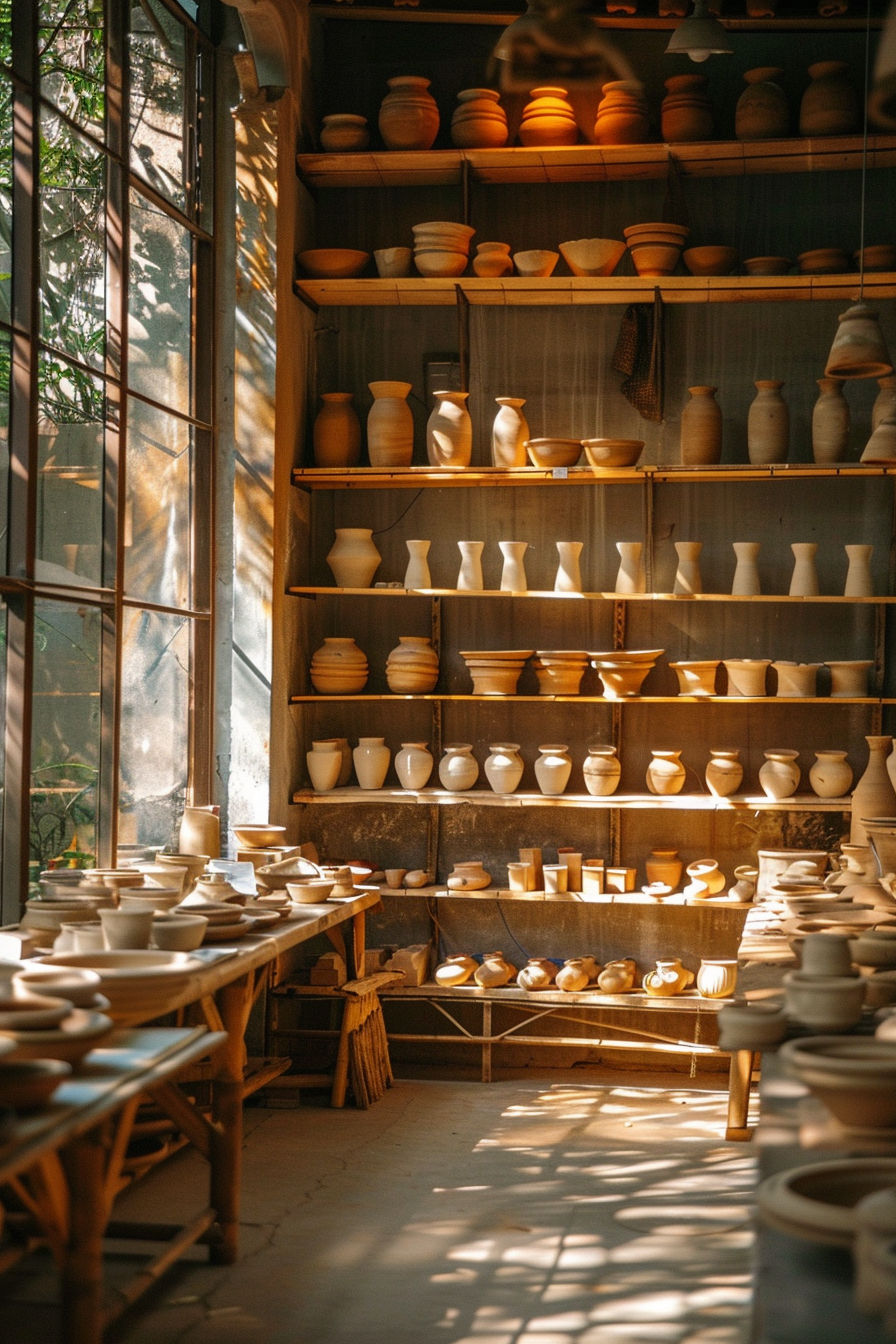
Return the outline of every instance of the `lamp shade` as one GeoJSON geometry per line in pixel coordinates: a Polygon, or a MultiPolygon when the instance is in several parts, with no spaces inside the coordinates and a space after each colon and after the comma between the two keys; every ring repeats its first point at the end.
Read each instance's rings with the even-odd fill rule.
{"type": "Polygon", "coordinates": [[[880,39],[868,104],[868,116],[876,125],[896,130],[896,2],[890,8],[880,39]]]}
{"type": "Polygon", "coordinates": [[[857,378],[877,378],[889,374],[893,369],[879,324],[877,311],[865,303],[860,302],[852,306],[839,316],[837,333],[832,344],[825,371],[826,376],[846,379],[857,378]]]}
{"type": "Polygon", "coordinates": [[[701,62],[713,54],[732,54],[732,48],[726,31],[722,25],[709,11],[705,0],[695,0],[694,12],[683,20],[674,31],[666,48],[666,54],[688,55],[692,61],[701,62]]]}

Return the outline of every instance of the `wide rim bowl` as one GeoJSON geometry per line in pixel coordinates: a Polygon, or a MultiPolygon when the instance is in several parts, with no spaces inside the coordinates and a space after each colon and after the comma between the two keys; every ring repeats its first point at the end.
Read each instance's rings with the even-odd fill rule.
{"type": "Polygon", "coordinates": [[[370,260],[371,253],[355,249],[325,248],[305,250],[299,253],[297,258],[300,266],[313,278],[353,278],[359,275],[370,260]]]}

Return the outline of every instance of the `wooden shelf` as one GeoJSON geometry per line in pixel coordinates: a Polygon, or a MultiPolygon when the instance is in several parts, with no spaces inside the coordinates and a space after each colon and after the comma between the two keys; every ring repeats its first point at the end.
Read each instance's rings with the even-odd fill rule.
{"type": "Polygon", "coordinates": [[[616,794],[606,797],[578,794],[547,796],[540,793],[515,793],[511,795],[499,795],[479,787],[458,794],[431,787],[415,791],[389,787],[378,790],[368,790],[350,786],[319,794],[310,788],[296,790],[291,798],[294,804],[331,805],[347,804],[453,806],[465,805],[519,808],[533,806],[607,810],[748,811],[849,812],[851,798],[821,799],[812,794],[800,794],[781,801],[772,800],[763,795],[734,795],[725,799],[706,794],[681,794],[669,797],[646,794],[616,794]]]}
{"type": "Polygon", "coordinates": [[[628,595],[611,592],[557,593],[552,590],[528,590],[525,594],[495,590],[468,591],[438,588],[409,590],[401,587],[341,588],[330,586],[294,586],[287,589],[288,594],[306,598],[329,597],[333,598],[379,596],[408,598],[511,599],[566,601],[605,601],[631,603],[668,602],[689,604],[700,603],[831,604],[856,605],[883,605],[896,603],[895,596],[849,597],[838,595],[823,595],[812,597],[803,597],[784,595],[767,595],[747,596],[707,593],[691,595],[663,593],[628,595]]]}
{"type": "Polygon", "coordinates": [[[596,471],[587,466],[554,469],[475,467],[456,469],[421,466],[393,469],[359,467],[339,469],[311,467],[293,469],[292,484],[306,491],[346,489],[394,489],[553,486],[639,485],[646,482],[669,483],[705,483],[843,478],[896,477],[896,462],[891,466],[852,463],[818,466],[812,463],[764,465],[740,464],[711,467],[646,466],[620,470],[604,469],[596,471]]]}
{"type": "MultiPolygon", "coordinates": [[[[359,188],[457,185],[461,180],[465,164],[473,182],[497,184],[603,182],[636,179],[665,179],[671,160],[684,177],[716,177],[854,170],[862,167],[862,136],[806,137],[751,142],[717,141],[670,145],[663,143],[616,146],[579,145],[570,147],[506,147],[498,149],[407,151],[380,150],[343,153],[304,153],[297,156],[299,178],[315,188],[359,188]]],[[[873,135],[869,137],[868,167],[875,168],[896,166],[896,135],[873,135]]]]}
{"type": "MultiPolygon", "coordinates": [[[[338,0],[311,0],[310,13],[317,18],[368,22],[375,21],[411,24],[443,24],[505,27],[520,17],[520,12],[459,8],[455,9],[397,8],[373,5],[346,5],[338,0]]],[[[773,14],[754,17],[746,14],[718,16],[722,25],[728,32],[814,32],[865,31],[866,16],[847,13],[820,17],[816,14],[803,13],[783,16],[773,14]]],[[[610,30],[672,31],[682,22],[678,15],[594,13],[591,18],[598,27],[610,30]]],[[[876,31],[882,27],[882,18],[876,13],[870,20],[871,30],[876,31]]]]}
{"type": "Polygon", "coordinates": [[[673,696],[631,696],[618,699],[587,695],[527,695],[493,696],[466,694],[405,694],[395,693],[379,694],[331,695],[314,693],[290,696],[290,704],[339,703],[403,703],[408,701],[497,704],[521,704],[556,703],[595,704],[613,707],[629,705],[660,704],[670,705],[683,704],[694,705],[717,704],[731,705],[748,704],[773,705],[860,705],[877,707],[895,702],[875,697],[796,697],[780,696],[748,697],[733,695],[696,696],[681,694],[673,696]]]}

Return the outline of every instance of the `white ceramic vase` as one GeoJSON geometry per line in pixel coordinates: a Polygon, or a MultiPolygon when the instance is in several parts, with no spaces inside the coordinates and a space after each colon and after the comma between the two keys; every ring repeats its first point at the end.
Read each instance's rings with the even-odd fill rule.
{"type": "Polygon", "coordinates": [[[327,792],[337,787],[342,765],[342,753],[335,740],[331,739],[326,741],[312,741],[312,749],[306,753],[306,762],[313,789],[317,792],[327,792]]]}
{"type": "Polygon", "coordinates": [[[572,762],[566,745],[545,745],[538,748],[540,755],[535,764],[535,772],[540,791],[545,795],[559,795],[564,792],[568,784],[572,768],[572,762]]]}
{"type": "Polygon", "coordinates": [[[794,565],[789,592],[790,596],[810,597],[819,595],[819,587],[815,559],[818,548],[817,543],[792,543],[791,548],[794,558],[794,565]]]}
{"type": "Polygon", "coordinates": [[[367,418],[367,438],[368,454],[371,467],[390,468],[410,467],[413,458],[414,432],[413,416],[406,399],[413,386],[403,381],[374,381],[367,386],[375,398],[367,418]]]}
{"type": "Polygon", "coordinates": [[[375,573],[381,562],[381,556],[372,540],[372,529],[362,528],[336,528],[336,539],[326,558],[338,587],[365,589],[370,587],[375,573]]]}
{"type": "Polygon", "coordinates": [[[584,543],[575,541],[557,541],[556,545],[559,556],[559,562],[554,584],[554,591],[561,593],[582,593],[582,582],[580,564],[580,558],[584,543]]]}
{"type": "Polygon", "coordinates": [[[677,594],[690,595],[702,593],[702,579],[700,569],[700,556],[703,542],[674,542],[678,558],[678,564],[674,582],[673,592],[677,594]]]}
{"type": "Polygon", "coordinates": [[[484,587],[481,559],[484,543],[480,541],[458,541],[457,545],[461,553],[461,564],[456,585],[458,591],[482,591],[484,587]]]}
{"type": "Polygon", "coordinates": [[[385,746],[384,737],[361,737],[357,746],[353,751],[353,761],[356,775],[360,788],[368,790],[378,790],[382,788],[388,771],[392,752],[385,746]]]}
{"type": "Polygon", "coordinates": [[[621,764],[617,756],[615,746],[598,746],[588,749],[588,755],[583,766],[583,774],[587,791],[594,796],[610,796],[616,791],[621,777],[621,764]]]}
{"type": "Polygon", "coordinates": [[[472,755],[472,746],[467,744],[451,744],[444,747],[444,754],[439,764],[439,776],[442,786],[449,792],[463,792],[472,788],[479,776],[479,764],[472,755]]]}
{"type": "Polygon", "coordinates": [[[492,462],[494,466],[507,469],[527,466],[526,442],[529,437],[529,427],[521,409],[525,404],[525,399],[502,397],[495,398],[499,408],[493,423],[492,432],[492,462]]]}
{"type": "Polygon", "coordinates": [[[434,765],[433,757],[426,743],[420,742],[402,743],[400,751],[395,756],[394,766],[402,788],[409,790],[419,790],[424,788],[430,779],[434,765]]]}
{"type": "Polygon", "coordinates": [[[696,976],[696,988],[702,997],[715,999],[732,997],[736,988],[738,965],[736,959],[703,958],[696,976]]]}
{"type": "Polygon", "coordinates": [[[846,760],[847,752],[839,750],[815,751],[816,762],[811,768],[809,774],[809,782],[816,795],[822,798],[846,797],[852,785],[853,779],[853,772],[846,760]]]}
{"type": "Polygon", "coordinates": [[[524,763],[519,754],[520,749],[518,744],[502,743],[492,745],[484,769],[489,785],[496,794],[512,794],[518,786],[523,775],[524,763]]]}
{"type": "Polygon", "coordinates": [[[848,559],[848,568],[844,591],[844,597],[874,597],[874,588],[870,565],[874,546],[862,544],[860,545],[846,545],[845,549],[848,559]]]}
{"type": "Polygon", "coordinates": [[[796,763],[800,752],[794,750],[776,749],[764,751],[765,761],[759,772],[759,782],[766,796],[774,800],[780,800],[792,796],[798,789],[802,773],[796,763]]]}
{"type": "Polygon", "coordinates": [[[426,438],[428,459],[431,466],[442,468],[461,468],[469,466],[472,453],[472,424],[466,404],[469,393],[453,391],[436,391],[434,395],[436,403],[427,423],[426,438]]]}
{"type": "Polygon", "coordinates": [[[431,545],[430,540],[406,540],[406,545],[409,555],[409,560],[403,581],[405,589],[410,590],[428,589],[432,587],[431,578],[428,562],[428,555],[431,545]]]}
{"type": "Polygon", "coordinates": [[[736,567],[731,591],[732,595],[745,596],[754,596],[761,594],[761,584],[758,570],[757,559],[760,549],[760,544],[756,542],[733,542],[732,546],[736,556],[736,567]]]}
{"type": "Polygon", "coordinates": [[[524,562],[525,553],[530,543],[514,541],[502,541],[498,544],[504,559],[500,586],[500,590],[506,592],[523,593],[527,592],[528,588],[524,562]]]}

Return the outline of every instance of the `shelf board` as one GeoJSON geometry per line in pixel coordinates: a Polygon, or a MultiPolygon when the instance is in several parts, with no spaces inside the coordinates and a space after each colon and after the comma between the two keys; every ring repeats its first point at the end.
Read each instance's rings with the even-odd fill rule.
{"type": "Polygon", "coordinates": [[[649,794],[616,794],[606,797],[577,794],[547,796],[540,793],[515,793],[511,795],[499,795],[485,789],[473,789],[458,794],[431,787],[416,791],[387,787],[377,791],[348,786],[344,788],[320,793],[309,788],[297,789],[291,798],[294,804],[341,805],[347,804],[453,806],[465,805],[519,808],[533,806],[611,810],[747,811],[849,812],[851,798],[821,799],[812,794],[800,794],[781,801],[771,800],[764,795],[736,795],[721,799],[707,794],[683,794],[672,796],[656,796],[649,794]]]}
{"type": "Polygon", "coordinates": [[[896,465],[849,463],[821,467],[812,463],[763,465],[741,464],[700,468],[671,466],[648,466],[626,469],[603,469],[596,471],[587,466],[554,469],[474,467],[455,469],[424,466],[395,469],[360,467],[338,469],[311,467],[293,469],[292,484],[306,491],[344,489],[396,489],[543,486],[593,486],[609,484],[676,483],[791,480],[896,476],[896,465]]]}
{"type": "Polygon", "coordinates": [[[522,593],[493,590],[469,591],[437,588],[408,590],[400,587],[341,588],[330,586],[293,586],[286,589],[289,594],[305,598],[328,597],[388,596],[406,598],[420,597],[427,598],[559,600],[576,601],[606,601],[630,603],[648,602],[699,603],[704,602],[727,603],[806,604],[881,605],[896,603],[895,596],[865,597],[846,597],[842,595],[823,595],[812,597],[767,594],[754,596],[706,593],[692,595],[663,593],[633,594],[617,594],[613,592],[560,593],[549,590],[532,590],[522,593]]]}
{"type": "MultiPolygon", "coordinates": [[[[425,186],[452,186],[460,183],[466,162],[472,181],[487,184],[604,182],[637,179],[665,179],[672,161],[683,177],[716,177],[854,170],[862,167],[863,144],[861,135],[824,137],[799,137],[751,142],[719,141],[673,144],[657,143],[619,146],[579,145],[568,147],[507,147],[491,149],[408,151],[379,150],[341,153],[302,153],[296,157],[300,179],[317,188],[357,188],[425,186]]],[[[879,168],[896,166],[896,135],[871,135],[868,144],[868,167],[879,168]]]]}
{"type": "Polygon", "coordinates": [[[674,705],[679,704],[697,705],[714,704],[736,705],[743,704],[778,705],[857,705],[878,707],[895,702],[874,697],[798,697],[776,696],[752,697],[719,695],[709,696],[678,695],[672,696],[631,696],[617,699],[588,695],[487,695],[434,693],[426,694],[403,694],[399,693],[339,695],[312,693],[290,696],[290,704],[400,702],[406,701],[498,704],[549,703],[598,704],[612,707],[629,705],[660,704],[674,705]]]}
{"type": "MultiPolygon", "coordinates": [[[[311,0],[310,13],[315,18],[369,22],[378,21],[411,24],[444,24],[506,27],[520,17],[519,11],[503,11],[461,8],[444,9],[396,8],[372,5],[350,6],[329,0],[311,0]]],[[[811,32],[864,31],[866,26],[865,16],[846,13],[828,16],[808,15],[745,15],[719,16],[719,22],[729,32],[811,32]]],[[[679,15],[627,14],[596,13],[590,16],[596,26],[609,30],[672,31],[681,23],[679,15]]],[[[871,30],[878,31],[882,25],[881,16],[873,15],[870,20],[871,30]]]]}
{"type": "MultiPolygon", "coordinates": [[[[511,306],[566,305],[624,305],[652,301],[657,288],[666,303],[830,301],[853,302],[858,298],[859,278],[857,274],[842,275],[761,277],[753,276],[704,277],[688,276],[651,277],[621,276],[586,278],[569,276],[484,278],[479,277],[314,279],[302,278],[293,282],[296,294],[314,306],[455,306],[460,290],[471,305],[511,306]]],[[[870,301],[896,298],[896,272],[866,273],[864,286],[865,298],[870,301]]]]}

